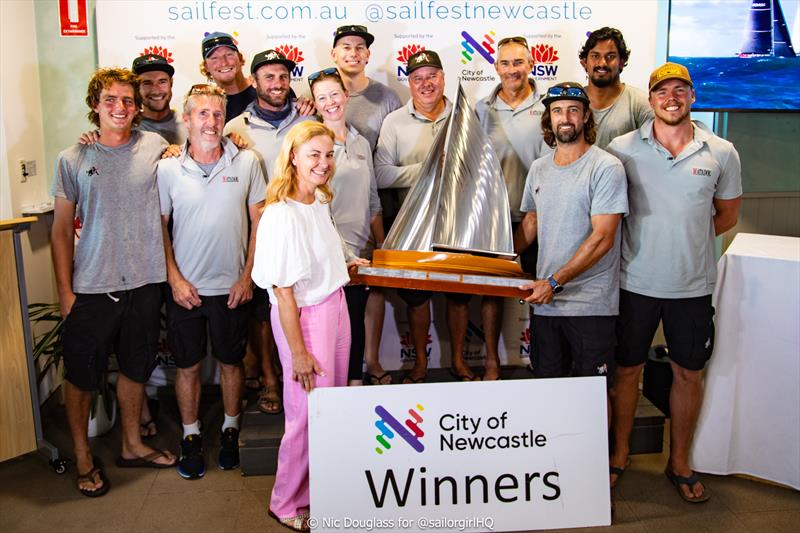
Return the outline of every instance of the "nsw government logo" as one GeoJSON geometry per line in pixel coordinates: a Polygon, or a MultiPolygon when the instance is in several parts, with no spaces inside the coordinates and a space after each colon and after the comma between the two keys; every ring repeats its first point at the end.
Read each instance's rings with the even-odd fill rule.
{"type": "Polygon", "coordinates": [[[397,77],[398,81],[407,81],[407,65],[409,57],[410,57],[416,53],[426,49],[424,45],[416,44],[410,44],[402,47],[398,52],[396,60],[401,64],[397,66],[397,77]]]}
{"type": "Polygon", "coordinates": [[[167,60],[170,64],[174,62],[171,52],[165,47],[154,45],[145,48],[139,55],[142,56],[153,55],[157,55],[162,57],[167,60]]]}
{"type": "Polygon", "coordinates": [[[424,436],[424,432],[420,427],[423,421],[420,412],[424,411],[424,407],[418,403],[415,409],[408,409],[408,417],[403,424],[381,405],[376,405],[374,409],[379,418],[375,421],[374,425],[381,432],[375,437],[380,446],[375,447],[376,454],[384,455],[384,450],[389,451],[392,446],[391,440],[398,436],[417,452],[422,453],[425,448],[420,439],[424,436]]]}
{"type": "Polygon", "coordinates": [[[275,50],[281,53],[289,60],[294,62],[295,66],[291,73],[292,80],[297,81],[301,80],[304,72],[304,67],[300,65],[304,60],[303,51],[295,45],[283,44],[276,47],[275,50]]]}
{"type": "Polygon", "coordinates": [[[557,75],[558,67],[555,63],[559,60],[558,52],[552,45],[544,43],[535,44],[531,49],[532,56],[534,63],[533,74],[537,79],[546,80],[555,80],[557,75]]]}

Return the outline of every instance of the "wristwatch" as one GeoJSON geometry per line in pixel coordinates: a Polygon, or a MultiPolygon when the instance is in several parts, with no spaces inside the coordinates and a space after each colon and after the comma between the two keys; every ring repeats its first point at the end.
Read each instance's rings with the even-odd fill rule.
{"type": "Polygon", "coordinates": [[[552,290],[553,294],[557,294],[561,293],[564,289],[564,287],[556,281],[552,274],[546,278],[550,285],[552,290]]]}

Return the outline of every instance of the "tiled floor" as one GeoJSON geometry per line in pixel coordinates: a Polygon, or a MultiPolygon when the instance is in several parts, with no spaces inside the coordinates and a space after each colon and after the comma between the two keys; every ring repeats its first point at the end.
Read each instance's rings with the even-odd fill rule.
{"type": "MultiPolygon", "coordinates": [[[[182,480],[174,470],[118,469],[112,465],[119,448],[119,432],[116,428],[108,435],[95,439],[93,447],[106,465],[113,488],[105,497],[93,499],[83,497],[76,491],[74,466],[62,476],[54,474],[43,455],[35,453],[0,464],[0,532],[65,532],[80,531],[193,533],[241,531],[254,532],[286,531],[266,516],[266,504],[274,480],[273,476],[242,477],[237,471],[222,472],[215,467],[216,439],[206,443],[207,473],[204,479],[195,481],[182,480]]],[[[747,532],[800,532],[800,492],[736,477],[703,476],[714,493],[707,504],[691,505],[683,502],[663,475],[665,456],[660,455],[635,456],[618,489],[613,532],[671,532],[675,531],[732,533],[747,532]]],[[[178,438],[174,398],[166,397],[161,400],[162,410],[159,420],[160,435],[154,439],[154,444],[176,450],[178,438]]],[[[61,408],[55,408],[45,420],[46,437],[69,456],[70,442],[61,408]]],[[[221,409],[218,401],[202,405],[207,429],[220,427],[221,409]]],[[[606,528],[593,528],[586,531],[599,531],[606,528]]]]}

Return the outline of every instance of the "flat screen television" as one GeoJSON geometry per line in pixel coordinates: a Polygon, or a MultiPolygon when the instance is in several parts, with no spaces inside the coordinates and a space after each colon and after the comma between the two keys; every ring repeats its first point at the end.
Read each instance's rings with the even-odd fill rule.
{"type": "Polygon", "coordinates": [[[685,65],[689,70],[695,86],[696,100],[693,109],[700,111],[800,111],[800,0],[670,0],[668,60],[685,65]]]}

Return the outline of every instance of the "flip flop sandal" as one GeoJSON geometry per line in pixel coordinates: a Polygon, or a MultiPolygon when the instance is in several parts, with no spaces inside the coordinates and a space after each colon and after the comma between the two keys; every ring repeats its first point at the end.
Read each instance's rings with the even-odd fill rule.
{"type": "Polygon", "coordinates": [[[110,490],[110,483],[103,470],[97,457],[93,457],[94,466],[88,473],[84,474],[78,473],[76,480],[78,484],[77,488],[81,494],[87,497],[94,498],[102,496],[110,490]],[[95,478],[95,474],[102,483],[102,486],[98,489],[93,490],[80,487],[80,483],[85,482],[96,483],[95,478]]]}
{"type": "Polygon", "coordinates": [[[366,381],[369,385],[377,386],[378,385],[389,385],[393,384],[392,376],[391,376],[390,372],[386,371],[379,375],[372,374],[368,372],[365,373],[366,381]],[[382,381],[387,378],[389,378],[388,382],[382,381]]]}
{"type": "Polygon", "coordinates": [[[168,457],[166,453],[162,450],[155,450],[155,451],[145,456],[128,459],[121,456],[118,456],[115,463],[118,468],[146,468],[165,469],[174,467],[177,463],[177,461],[170,464],[156,462],[155,459],[162,457],[168,457]]]}
{"type": "Polygon", "coordinates": [[[481,381],[482,379],[480,375],[474,374],[472,376],[465,374],[458,374],[451,370],[450,375],[460,381],[464,382],[481,381]]]}
{"type": "Polygon", "coordinates": [[[404,384],[414,384],[425,383],[427,378],[427,373],[417,378],[413,378],[410,371],[403,376],[401,383],[404,384]]]}
{"type": "Polygon", "coordinates": [[[664,472],[666,476],[676,488],[678,493],[683,500],[690,503],[702,503],[708,501],[711,496],[709,488],[704,485],[704,491],[702,495],[697,497],[690,497],[685,494],[681,487],[685,486],[691,490],[691,487],[700,481],[700,479],[697,473],[693,471],[691,475],[687,477],[676,475],[667,467],[664,472]]]}
{"type": "Polygon", "coordinates": [[[624,467],[618,467],[609,465],[609,474],[617,476],[616,480],[610,484],[610,488],[615,488],[620,481],[628,466],[630,466],[631,462],[630,458],[628,458],[624,467]]]}
{"type": "Polygon", "coordinates": [[[263,387],[263,384],[260,376],[256,376],[252,377],[245,377],[245,388],[250,391],[261,391],[263,387]]]}
{"type": "Polygon", "coordinates": [[[282,413],[283,411],[282,399],[275,387],[267,387],[259,393],[257,407],[259,411],[267,414],[276,415],[282,413]],[[278,406],[272,409],[268,407],[271,404],[278,406]]]}

